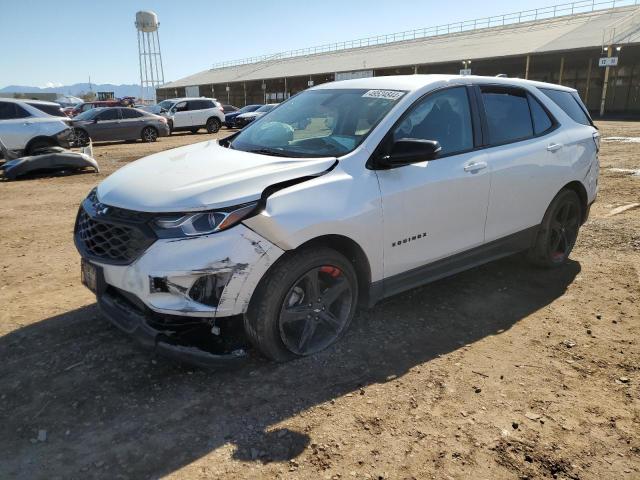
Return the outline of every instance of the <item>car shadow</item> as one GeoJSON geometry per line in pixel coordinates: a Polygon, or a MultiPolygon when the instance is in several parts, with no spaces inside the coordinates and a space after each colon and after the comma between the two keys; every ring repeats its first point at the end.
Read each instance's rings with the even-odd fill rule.
{"type": "Polygon", "coordinates": [[[308,433],[281,425],[309,409],[377,383],[388,382],[437,357],[511,328],[515,323],[559,298],[580,271],[580,264],[573,261],[554,271],[530,269],[518,255],[475,269],[389,299],[371,310],[359,312],[346,336],[337,345],[317,355],[285,364],[274,364],[254,355],[238,370],[212,372],[182,366],[143,351],[101,317],[94,304],[23,327],[0,338],[0,415],[3,419],[0,426],[0,478],[104,477],[155,478],[168,474],[218,449],[228,448],[234,459],[267,463],[286,461],[298,457],[311,441],[308,433]]]}

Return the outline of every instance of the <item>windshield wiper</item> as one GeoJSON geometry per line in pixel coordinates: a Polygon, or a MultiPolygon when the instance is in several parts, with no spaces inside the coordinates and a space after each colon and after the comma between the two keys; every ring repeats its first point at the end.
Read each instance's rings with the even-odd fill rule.
{"type": "Polygon", "coordinates": [[[248,150],[249,153],[254,153],[273,156],[283,157],[287,157],[291,156],[287,154],[282,151],[266,148],[259,148],[261,149],[248,150]]]}

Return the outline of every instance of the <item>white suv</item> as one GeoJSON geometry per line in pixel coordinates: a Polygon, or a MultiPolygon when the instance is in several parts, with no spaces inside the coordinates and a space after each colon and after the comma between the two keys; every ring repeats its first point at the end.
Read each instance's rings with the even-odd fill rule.
{"type": "Polygon", "coordinates": [[[52,102],[33,100],[22,100],[6,98],[0,98],[0,138],[11,156],[18,157],[24,155],[29,155],[39,149],[51,146],[69,147],[72,139],[72,130],[66,122],[67,118],[62,112],[59,105],[52,102]]]}
{"type": "Polygon", "coordinates": [[[222,105],[214,99],[201,97],[203,98],[180,98],[163,101],[159,104],[161,107],[160,114],[167,118],[171,131],[190,131],[195,134],[202,128],[206,128],[208,133],[216,133],[224,122],[224,115],[222,105]]]}
{"type": "Polygon", "coordinates": [[[82,257],[82,280],[95,292],[102,310],[116,325],[158,351],[200,364],[221,359],[192,347],[209,340],[218,345],[239,327],[264,356],[279,361],[312,354],[329,346],[345,332],[358,305],[373,305],[382,298],[523,250],[534,264],[552,269],[566,262],[597,193],[599,135],[575,90],[560,86],[515,79],[465,76],[413,75],[362,79],[323,84],[296,95],[243,130],[223,140],[199,143],[152,155],[118,170],[92,191],[79,210],[74,239],[82,257]]]}

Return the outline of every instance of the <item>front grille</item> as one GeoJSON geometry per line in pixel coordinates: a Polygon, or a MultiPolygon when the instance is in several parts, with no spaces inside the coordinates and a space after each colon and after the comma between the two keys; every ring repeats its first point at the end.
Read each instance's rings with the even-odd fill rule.
{"type": "Polygon", "coordinates": [[[89,256],[108,263],[129,264],[139,257],[154,241],[135,226],[120,224],[94,219],[81,206],[77,219],[75,232],[77,240],[84,251],[89,256]]]}

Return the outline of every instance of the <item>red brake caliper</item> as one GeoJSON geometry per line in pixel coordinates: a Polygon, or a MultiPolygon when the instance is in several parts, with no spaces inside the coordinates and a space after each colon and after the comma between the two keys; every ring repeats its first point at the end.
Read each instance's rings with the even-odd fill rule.
{"type": "Polygon", "coordinates": [[[329,266],[322,266],[321,268],[320,266],[320,271],[329,275],[333,278],[338,278],[342,274],[341,270],[335,267],[329,266]]]}

